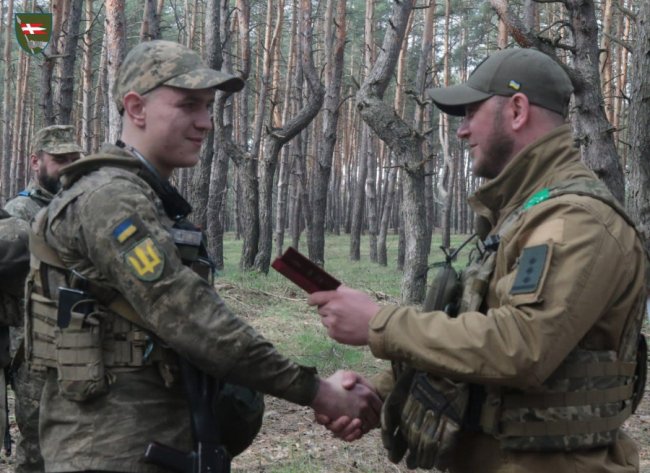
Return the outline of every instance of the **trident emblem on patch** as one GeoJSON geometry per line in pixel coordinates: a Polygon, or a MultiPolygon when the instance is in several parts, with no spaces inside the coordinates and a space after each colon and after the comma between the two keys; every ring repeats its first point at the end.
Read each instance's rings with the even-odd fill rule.
{"type": "Polygon", "coordinates": [[[43,51],[49,43],[52,31],[52,13],[16,13],[14,27],[17,40],[21,48],[29,54],[34,55],[43,51]]]}

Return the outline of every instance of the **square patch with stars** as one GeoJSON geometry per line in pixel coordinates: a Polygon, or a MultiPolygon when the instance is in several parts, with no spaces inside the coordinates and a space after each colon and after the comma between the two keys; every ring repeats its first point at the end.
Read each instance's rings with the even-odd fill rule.
{"type": "Polygon", "coordinates": [[[134,275],[141,280],[150,282],[158,280],[162,275],[165,263],[165,258],[164,253],[152,237],[149,236],[141,240],[125,253],[123,257],[125,262],[134,275]]]}
{"type": "Polygon", "coordinates": [[[512,287],[510,293],[511,295],[524,294],[528,294],[536,292],[544,275],[544,270],[549,252],[549,247],[545,244],[524,248],[519,260],[518,270],[512,287]]]}

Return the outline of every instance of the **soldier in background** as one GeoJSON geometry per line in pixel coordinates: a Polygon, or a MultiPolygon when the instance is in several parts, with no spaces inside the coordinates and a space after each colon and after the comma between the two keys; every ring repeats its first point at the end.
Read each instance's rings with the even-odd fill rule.
{"type": "Polygon", "coordinates": [[[28,236],[29,226],[27,222],[12,216],[0,208],[0,285],[1,289],[0,294],[0,436],[5,435],[5,440],[9,425],[7,415],[8,411],[7,400],[7,388],[9,367],[11,362],[9,328],[22,324],[22,303],[24,288],[24,281],[29,268],[28,236]]]}
{"type": "MultiPolygon", "coordinates": [[[[347,288],[311,294],[308,302],[317,306],[330,336],[343,343],[369,346],[375,356],[392,361],[396,377],[387,372],[372,383],[385,398],[381,434],[390,459],[398,462],[405,454],[408,467],[449,469],[453,473],[481,472],[542,473],[630,473],[640,471],[637,445],[620,428],[639,403],[645,386],[646,344],[640,332],[645,310],[646,251],[630,217],[594,173],[582,163],[566,118],[573,83],[562,67],[544,53],[529,49],[509,49],[493,53],[477,67],[464,85],[429,90],[434,103],[444,113],[463,117],[456,135],[469,143],[473,175],[488,179],[469,200],[479,219],[475,228],[481,240],[473,252],[470,265],[463,271],[462,286],[450,303],[422,310],[391,305],[381,307],[364,293],[347,288]]],[[[357,423],[338,418],[328,426],[346,439],[346,427],[357,423]]]]}
{"type": "MultiPolygon", "coordinates": [[[[5,210],[10,214],[26,222],[24,226],[28,230],[29,224],[38,211],[48,205],[59,189],[59,177],[61,168],[78,160],[81,156],[82,150],[75,140],[74,127],[69,125],[53,125],[41,129],[36,133],[32,147],[33,151],[29,159],[33,177],[27,187],[5,205],[5,210]]],[[[43,462],[40,452],[38,436],[39,402],[44,379],[41,373],[30,373],[23,361],[23,351],[18,349],[23,339],[23,317],[21,312],[16,311],[7,324],[10,328],[11,338],[11,357],[18,353],[12,364],[12,384],[16,396],[15,405],[16,422],[21,434],[17,444],[16,461],[16,473],[43,472],[43,462]]],[[[22,293],[19,299],[3,293],[3,297],[16,299],[12,308],[22,307],[22,293]]],[[[24,284],[24,274],[22,278],[16,277],[21,289],[24,284]]]]}

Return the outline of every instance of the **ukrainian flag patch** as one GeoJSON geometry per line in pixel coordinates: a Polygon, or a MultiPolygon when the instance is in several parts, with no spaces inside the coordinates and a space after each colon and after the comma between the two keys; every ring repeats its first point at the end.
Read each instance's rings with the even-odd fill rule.
{"type": "Polygon", "coordinates": [[[519,91],[521,87],[521,84],[514,80],[510,80],[508,84],[508,87],[516,91],[519,91]]]}
{"type": "Polygon", "coordinates": [[[113,231],[113,236],[119,243],[123,243],[127,240],[133,235],[137,232],[137,227],[131,218],[127,218],[118,225],[113,231]]]}

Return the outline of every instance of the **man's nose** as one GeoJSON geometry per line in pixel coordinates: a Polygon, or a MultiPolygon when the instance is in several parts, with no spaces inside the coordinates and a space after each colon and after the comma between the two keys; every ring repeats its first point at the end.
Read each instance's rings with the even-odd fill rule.
{"type": "Polygon", "coordinates": [[[200,112],[196,120],[196,124],[197,128],[204,129],[211,129],[213,125],[212,114],[212,108],[210,107],[209,109],[207,108],[200,112]]]}
{"type": "Polygon", "coordinates": [[[469,130],[466,117],[464,117],[461,122],[456,132],[457,137],[460,139],[465,139],[467,138],[469,134],[469,130]]]}

